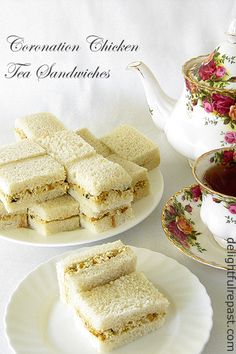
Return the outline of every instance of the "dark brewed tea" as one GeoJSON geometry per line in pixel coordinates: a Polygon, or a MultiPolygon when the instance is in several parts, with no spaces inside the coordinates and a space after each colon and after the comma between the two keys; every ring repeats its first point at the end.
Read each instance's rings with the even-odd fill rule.
{"type": "Polygon", "coordinates": [[[204,178],[204,182],[212,189],[223,194],[236,197],[236,164],[229,166],[220,165],[216,165],[208,169],[205,173],[204,178]]]}

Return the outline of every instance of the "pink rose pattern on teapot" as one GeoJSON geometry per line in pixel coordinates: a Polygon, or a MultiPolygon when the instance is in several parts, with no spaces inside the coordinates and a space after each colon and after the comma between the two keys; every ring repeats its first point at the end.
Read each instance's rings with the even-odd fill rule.
{"type": "MultiPolygon", "coordinates": [[[[229,125],[230,130],[221,132],[222,137],[221,146],[224,146],[236,143],[236,96],[229,90],[224,90],[230,82],[236,82],[236,77],[231,76],[224,66],[225,61],[232,63],[236,63],[236,57],[234,56],[230,57],[226,55],[220,55],[218,48],[210,54],[203,62],[200,67],[194,68],[194,77],[199,81],[195,83],[187,77],[185,79],[187,94],[187,108],[189,111],[193,111],[195,106],[200,105],[208,115],[209,113],[222,121],[224,125],[229,125]]],[[[210,119],[206,121],[206,125],[213,124],[218,124],[218,119],[210,119]]]]}

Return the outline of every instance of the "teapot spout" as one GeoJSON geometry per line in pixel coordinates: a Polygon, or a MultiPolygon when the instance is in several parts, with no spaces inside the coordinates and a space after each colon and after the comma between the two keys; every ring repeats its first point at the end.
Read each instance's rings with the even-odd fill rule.
{"type": "Polygon", "coordinates": [[[133,62],[128,65],[127,69],[132,70],[136,70],[138,73],[143,85],[145,92],[148,104],[150,113],[154,122],[160,129],[165,130],[165,126],[170,115],[175,105],[176,101],[165,94],[152,72],[142,61],[136,61],[138,62],[133,62]]]}

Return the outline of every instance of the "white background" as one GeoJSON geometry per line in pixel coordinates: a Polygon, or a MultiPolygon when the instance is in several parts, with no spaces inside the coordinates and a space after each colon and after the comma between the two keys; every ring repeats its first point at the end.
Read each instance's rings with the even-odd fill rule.
{"type": "MultiPolygon", "coordinates": [[[[193,181],[187,161],[175,152],[168,144],[164,136],[154,125],[149,116],[143,90],[136,74],[125,70],[128,63],[135,60],[142,60],[152,68],[166,93],[175,98],[179,96],[183,84],[181,66],[189,58],[208,53],[224,39],[224,33],[233,14],[233,1],[219,0],[138,0],[63,0],[30,0],[0,0],[0,144],[6,144],[14,141],[13,128],[15,118],[39,111],[49,111],[57,115],[71,129],[86,126],[99,136],[122,122],[131,123],[148,135],[160,145],[162,158],[161,167],[165,180],[165,190],[162,202],[149,218],[131,230],[117,237],[132,245],[149,248],[163,253],[174,258],[192,270],[206,287],[212,301],[214,312],[214,325],[209,342],[202,353],[207,354],[226,354],[224,295],[226,279],[225,273],[197,263],[180,254],[166,239],[162,230],[160,220],[161,208],[166,200],[175,192],[193,181]],[[4,77],[9,62],[31,63],[32,73],[40,64],[56,62],[58,68],[70,70],[76,65],[82,70],[98,67],[111,70],[111,77],[107,79],[45,79],[38,82],[33,73],[30,79],[8,79],[4,77]],[[5,38],[12,34],[23,36],[27,44],[52,44],[66,41],[71,44],[81,44],[81,50],[76,53],[12,53],[5,38]],[[119,44],[122,39],[127,43],[139,45],[139,51],[134,53],[90,53],[85,38],[92,33],[119,44]]],[[[17,284],[34,266],[67,249],[48,249],[27,247],[0,240],[0,353],[10,354],[3,331],[3,315],[7,299],[17,284]]]]}

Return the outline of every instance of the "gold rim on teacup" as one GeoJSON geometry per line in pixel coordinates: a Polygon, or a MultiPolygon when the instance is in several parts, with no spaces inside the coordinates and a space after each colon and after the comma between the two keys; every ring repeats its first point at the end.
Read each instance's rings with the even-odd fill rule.
{"type": "Polygon", "coordinates": [[[192,168],[192,172],[195,179],[200,186],[212,194],[216,194],[221,196],[222,197],[227,199],[231,199],[236,201],[236,197],[234,196],[224,194],[215,190],[211,188],[202,181],[198,176],[196,171],[200,161],[204,160],[206,157],[212,155],[217,152],[230,151],[234,150],[236,153],[236,145],[234,145],[230,147],[220,148],[214,149],[207,152],[198,157],[194,162],[192,168]]]}

